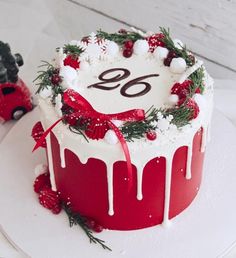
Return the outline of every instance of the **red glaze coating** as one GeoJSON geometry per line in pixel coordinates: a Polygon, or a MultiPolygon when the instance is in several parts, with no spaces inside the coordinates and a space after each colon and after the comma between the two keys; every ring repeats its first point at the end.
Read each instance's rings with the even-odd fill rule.
{"type": "MultiPolygon", "coordinates": [[[[136,198],[137,181],[135,165],[133,167],[133,185],[128,193],[128,185],[125,179],[127,174],[127,167],[125,161],[117,161],[114,165],[113,189],[114,195],[114,216],[108,216],[108,202],[106,165],[103,161],[92,158],[90,158],[86,164],[82,164],[74,153],[66,149],[65,152],[66,168],[61,168],[60,161],[59,146],[55,136],[51,134],[52,151],[56,184],[63,200],[67,202],[69,196],[73,211],[77,211],[84,216],[90,217],[105,228],[119,230],[131,230],[153,226],[162,223],[163,220],[165,183],[165,157],[151,159],[144,168],[142,188],[143,192],[143,198],[141,201],[136,198]]],[[[177,215],[190,205],[197,193],[200,186],[201,180],[203,160],[204,154],[200,152],[200,148],[202,133],[198,131],[194,138],[192,164],[192,178],[188,181],[185,177],[187,150],[186,146],[179,148],[176,152],[173,159],[170,206],[169,219],[177,215]]]]}

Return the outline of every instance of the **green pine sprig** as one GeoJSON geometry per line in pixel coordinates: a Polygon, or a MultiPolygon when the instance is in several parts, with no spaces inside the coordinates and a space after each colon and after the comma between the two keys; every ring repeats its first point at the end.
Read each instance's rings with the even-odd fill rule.
{"type": "Polygon", "coordinates": [[[204,69],[205,68],[201,67],[200,68],[195,71],[195,72],[190,75],[189,79],[192,80],[193,83],[190,89],[190,96],[191,98],[194,94],[197,88],[200,88],[201,95],[204,91],[204,87],[203,80],[205,75],[204,73],[204,69]]]}
{"type": "Polygon", "coordinates": [[[78,213],[73,212],[69,206],[65,204],[62,204],[62,207],[65,211],[68,217],[70,227],[74,226],[75,225],[79,225],[81,228],[85,233],[88,236],[90,243],[99,244],[103,247],[101,248],[111,251],[113,250],[106,245],[105,246],[105,241],[98,238],[94,236],[92,231],[91,230],[88,226],[86,222],[86,218],[82,216],[78,213]]]}
{"type": "Polygon", "coordinates": [[[119,45],[123,45],[126,41],[130,40],[134,42],[140,39],[143,39],[143,37],[139,34],[135,32],[128,31],[125,33],[108,33],[101,30],[98,30],[97,33],[97,37],[100,38],[110,40],[115,42],[119,45]]]}
{"type": "Polygon", "coordinates": [[[165,45],[166,48],[175,52],[178,56],[183,58],[184,59],[185,59],[187,65],[190,66],[194,65],[195,61],[194,57],[188,53],[186,46],[181,47],[181,49],[177,48],[174,43],[170,35],[170,31],[169,28],[167,29],[160,27],[160,30],[164,37],[160,39],[165,45]]]}
{"type": "Polygon", "coordinates": [[[45,89],[51,88],[53,92],[52,99],[52,103],[56,104],[54,103],[55,99],[58,94],[62,94],[64,90],[62,86],[59,84],[54,86],[51,80],[51,79],[53,75],[58,74],[58,70],[51,64],[46,61],[40,61],[43,63],[38,67],[43,68],[45,69],[43,70],[38,71],[38,75],[34,80],[33,82],[37,82],[36,84],[38,87],[36,94],[37,94],[44,90],[45,89]]]}
{"type": "Polygon", "coordinates": [[[157,113],[161,110],[152,107],[146,112],[146,116],[145,120],[141,121],[130,122],[126,122],[120,129],[126,140],[130,142],[130,141],[134,141],[134,139],[141,139],[144,135],[146,133],[149,131],[154,130],[156,129],[154,124],[151,122],[154,122],[157,118],[157,113]]]}
{"type": "Polygon", "coordinates": [[[80,47],[75,45],[65,44],[63,48],[63,52],[68,55],[71,55],[77,57],[82,53],[84,52],[83,48],[80,47]]]}

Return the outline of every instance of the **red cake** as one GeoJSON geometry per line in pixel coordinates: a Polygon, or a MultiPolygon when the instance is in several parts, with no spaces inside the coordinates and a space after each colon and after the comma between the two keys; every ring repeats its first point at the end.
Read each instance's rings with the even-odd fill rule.
{"type": "Polygon", "coordinates": [[[39,122],[32,132],[37,141],[36,148],[40,146],[46,147],[50,177],[50,182],[41,177],[35,184],[41,199],[41,204],[55,213],[59,212],[61,203],[68,206],[72,212],[94,220],[104,228],[116,230],[133,230],[161,224],[167,225],[171,219],[188,207],[198,193],[201,183],[204,155],[213,102],[213,82],[202,63],[179,40],[171,38],[168,30],[161,28],[159,33],[145,33],[135,30],[131,31],[121,30],[116,33],[107,33],[100,30],[85,37],[78,41],[74,40],[56,50],[56,56],[51,65],[45,62],[46,70],[40,73],[38,93],[41,122],[44,129],[44,134],[39,122]]]}

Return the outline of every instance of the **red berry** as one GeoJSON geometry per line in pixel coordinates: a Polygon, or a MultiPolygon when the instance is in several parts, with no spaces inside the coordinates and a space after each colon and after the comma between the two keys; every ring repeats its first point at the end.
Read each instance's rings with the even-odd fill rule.
{"type": "Polygon", "coordinates": [[[54,74],[53,76],[52,74],[51,81],[53,85],[57,85],[62,81],[61,77],[57,74],[54,74]]]}
{"type": "Polygon", "coordinates": [[[147,139],[152,141],[156,139],[157,137],[157,135],[155,131],[150,131],[146,133],[146,135],[147,139]]]}
{"type": "Polygon", "coordinates": [[[95,224],[94,228],[92,229],[97,233],[99,233],[103,231],[103,227],[100,225],[99,224],[95,224]]]}
{"type": "Polygon", "coordinates": [[[41,190],[39,194],[39,201],[41,205],[50,210],[55,214],[59,213],[60,211],[59,207],[61,207],[61,204],[59,196],[57,192],[52,190],[53,189],[47,188],[45,188],[41,190]]]}
{"type": "Polygon", "coordinates": [[[103,228],[100,224],[97,223],[94,219],[87,217],[85,221],[85,223],[88,227],[90,229],[98,233],[102,232],[103,228]]]}
{"type": "Polygon", "coordinates": [[[168,57],[164,59],[164,65],[166,66],[170,66],[170,64],[172,60],[173,59],[168,57]]]}
{"type": "Polygon", "coordinates": [[[79,68],[79,64],[78,59],[77,57],[74,57],[70,55],[68,55],[64,60],[64,66],[69,66],[75,69],[78,69],[79,68]]]}
{"type": "MultiPolygon", "coordinates": [[[[44,132],[44,130],[40,121],[38,121],[34,126],[32,129],[31,135],[36,142],[41,138],[44,132]]],[[[46,140],[44,140],[41,146],[41,147],[46,148],[46,140]]]]}
{"type": "Polygon", "coordinates": [[[60,205],[57,206],[56,204],[56,206],[52,208],[52,213],[55,214],[59,214],[62,209],[60,205]]]}
{"type": "Polygon", "coordinates": [[[123,56],[127,58],[131,57],[133,52],[133,50],[131,49],[124,49],[123,52],[123,56]]]}
{"type": "Polygon", "coordinates": [[[201,90],[199,86],[197,89],[196,87],[195,93],[201,94],[201,90]]]}
{"type": "Polygon", "coordinates": [[[129,40],[125,42],[124,45],[124,49],[132,49],[134,44],[135,43],[131,40],[129,40]]]}
{"type": "Polygon", "coordinates": [[[50,188],[51,186],[50,180],[50,176],[49,173],[45,173],[40,175],[35,179],[34,184],[34,190],[37,194],[38,193],[43,189],[46,188],[50,188]]]}
{"type": "Polygon", "coordinates": [[[175,53],[177,52],[175,52],[172,50],[168,52],[167,58],[175,58],[179,56],[175,53]]]}
{"type": "Polygon", "coordinates": [[[127,30],[123,29],[120,29],[118,32],[118,33],[123,34],[127,34],[127,30]]]}

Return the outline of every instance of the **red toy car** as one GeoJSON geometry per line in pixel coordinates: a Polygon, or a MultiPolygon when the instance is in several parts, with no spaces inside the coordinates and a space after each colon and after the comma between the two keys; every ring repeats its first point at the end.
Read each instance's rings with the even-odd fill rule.
{"type": "Polygon", "coordinates": [[[31,110],[32,110],[32,104],[30,92],[29,90],[21,79],[18,79],[17,83],[5,82],[7,83],[0,84],[0,121],[4,122],[5,121],[12,119],[18,119],[27,112],[31,110]]]}
{"type": "Polygon", "coordinates": [[[23,65],[23,60],[22,56],[18,53],[14,55],[11,52],[9,44],[0,41],[0,123],[12,119],[18,119],[24,114],[32,109],[32,104],[30,92],[22,80],[18,77],[19,67],[23,65]]]}

